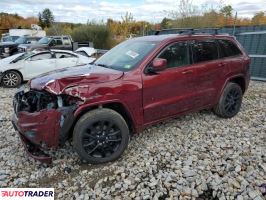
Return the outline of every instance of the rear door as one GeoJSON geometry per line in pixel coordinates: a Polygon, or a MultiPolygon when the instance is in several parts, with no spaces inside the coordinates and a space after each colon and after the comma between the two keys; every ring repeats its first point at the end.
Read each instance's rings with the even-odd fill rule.
{"type": "Polygon", "coordinates": [[[142,78],[143,80],[143,96],[144,118],[144,123],[147,124],[160,119],[178,114],[189,110],[193,107],[194,97],[195,88],[193,83],[195,78],[195,72],[194,67],[190,65],[189,47],[188,42],[184,41],[182,42],[178,42],[171,44],[164,49],[157,57],[162,58],[167,60],[167,69],[163,71],[153,74],[145,73],[142,78]]]}
{"type": "Polygon", "coordinates": [[[70,53],[62,52],[57,52],[55,53],[56,57],[56,69],[59,69],[69,67],[76,66],[78,62],[78,57],[75,55],[70,53]]]}
{"type": "Polygon", "coordinates": [[[45,73],[51,71],[55,69],[56,59],[51,56],[53,55],[49,52],[42,52],[44,53],[39,53],[32,56],[26,60],[24,62],[25,69],[27,76],[27,80],[28,80],[37,76],[43,73],[45,73]]]}
{"type": "Polygon", "coordinates": [[[220,56],[230,67],[230,72],[232,73],[239,74],[243,69],[243,61],[244,61],[242,52],[239,49],[232,41],[220,39],[221,40],[217,40],[220,48],[220,56]]]}
{"type": "Polygon", "coordinates": [[[196,110],[209,105],[213,105],[216,100],[218,89],[220,87],[220,83],[226,73],[228,69],[228,63],[222,60],[219,60],[219,51],[218,46],[216,41],[212,39],[198,39],[191,42],[191,49],[193,57],[193,66],[197,75],[195,79],[194,85],[195,91],[195,98],[194,107],[196,110]]]}

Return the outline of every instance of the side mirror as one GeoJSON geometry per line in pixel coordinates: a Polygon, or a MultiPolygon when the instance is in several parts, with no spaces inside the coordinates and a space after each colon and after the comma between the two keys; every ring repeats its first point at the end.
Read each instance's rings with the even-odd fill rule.
{"type": "Polygon", "coordinates": [[[166,59],[156,58],[152,63],[152,68],[154,72],[161,71],[165,70],[167,67],[167,61],[166,59]]]}

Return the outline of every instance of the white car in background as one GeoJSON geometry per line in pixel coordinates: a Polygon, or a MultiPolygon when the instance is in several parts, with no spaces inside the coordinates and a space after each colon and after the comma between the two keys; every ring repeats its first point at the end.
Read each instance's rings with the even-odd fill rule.
{"type": "Polygon", "coordinates": [[[16,87],[20,85],[22,81],[26,81],[31,79],[41,74],[49,72],[54,70],[85,64],[89,64],[93,62],[95,58],[85,56],[75,53],[71,51],[61,50],[49,50],[51,51],[32,52],[20,53],[1,60],[0,61],[0,83],[5,87],[10,87],[8,88],[16,87]]]}
{"type": "Polygon", "coordinates": [[[95,56],[96,53],[97,55],[97,50],[91,47],[80,47],[82,48],[78,48],[75,52],[79,54],[84,56],[91,57],[95,56]]]}

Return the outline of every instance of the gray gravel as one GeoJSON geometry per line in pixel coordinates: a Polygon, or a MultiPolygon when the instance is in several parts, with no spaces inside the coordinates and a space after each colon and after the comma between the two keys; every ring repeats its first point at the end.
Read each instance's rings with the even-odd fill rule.
{"type": "Polygon", "coordinates": [[[178,118],[148,128],[138,135],[132,138],[130,146],[121,159],[113,163],[97,166],[81,164],[70,143],[57,151],[52,152],[54,159],[52,166],[45,166],[27,156],[19,139],[11,124],[10,120],[12,113],[12,98],[15,90],[0,88],[0,106],[2,110],[0,117],[0,187],[54,187],[58,199],[172,199],[250,199],[261,200],[265,199],[266,188],[260,186],[266,183],[266,83],[258,82],[252,82],[243,101],[241,112],[233,119],[220,119],[210,111],[203,111],[178,118]]]}

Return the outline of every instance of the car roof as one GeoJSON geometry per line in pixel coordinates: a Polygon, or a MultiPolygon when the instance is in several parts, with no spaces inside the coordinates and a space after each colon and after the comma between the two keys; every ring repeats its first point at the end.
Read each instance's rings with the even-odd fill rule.
{"type": "Polygon", "coordinates": [[[206,34],[202,34],[198,33],[200,34],[190,34],[192,35],[186,34],[173,34],[155,35],[145,36],[141,37],[133,38],[133,40],[138,41],[143,41],[158,42],[167,41],[172,39],[183,38],[187,38],[191,37],[196,38],[208,38],[208,37],[213,39],[217,38],[226,38],[231,39],[235,37],[227,35],[220,35],[206,34]]]}
{"type": "Polygon", "coordinates": [[[75,54],[75,52],[68,50],[62,50],[54,49],[49,50],[52,52],[59,52],[70,53],[75,54]]]}

